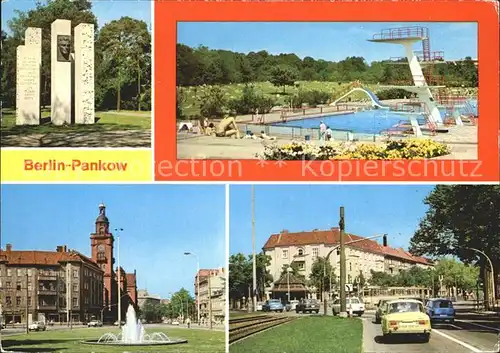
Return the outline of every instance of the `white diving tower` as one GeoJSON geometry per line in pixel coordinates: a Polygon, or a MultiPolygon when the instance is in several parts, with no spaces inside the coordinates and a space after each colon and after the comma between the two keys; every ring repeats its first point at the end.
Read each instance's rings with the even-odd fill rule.
{"type": "MultiPolygon", "coordinates": [[[[440,112],[432,94],[431,89],[445,88],[445,85],[431,85],[434,83],[426,81],[418,55],[412,50],[415,43],[422,41],[424,49],[423,61],[429,63],[430,58],[429,45],[429,32],[427,28],[423,27],[404,27],[398,28],[386,29],[375,35],[369,41],[379,43],[399,44],[404,46],[407,60],[410,67],[414,85],[394,85],[386,87],[403,89],[416,94],[419,100],[424,103],[427,109],[429,121],[437,126],[443,126],[443,121],[440,112]]],[[[411,125],[416,131],[416,135],[421,135],[421,131],[415,116],[410,116],[411,125]]],[[[464,125],[459,115],[455,116],[456,125],[464,125]]]]}

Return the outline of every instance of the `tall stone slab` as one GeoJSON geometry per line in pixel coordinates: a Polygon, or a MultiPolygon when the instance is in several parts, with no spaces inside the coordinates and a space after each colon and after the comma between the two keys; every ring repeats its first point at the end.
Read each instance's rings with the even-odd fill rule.
{"type": "Polygon", "coordinates": [[[82,23],[74,28],[74,47],[75,53],[74,57],[75,73],[74,79],[75,83],[75,123],[80,124],[93,124],[95,121],[95,112],[94,59],[94,25],[82,23]]]}
{"type": "Polygon", "coordinates": [[[25,45],[17,48],[16,87],[16,125],[38,125],[40,122],[40,92],[41,56],[42,32],[41,28],[28,27],[25,32],[25,45]]]}
{"type": "Polygon", "coordinates": [[[25,45],[17,46],[16,79],[16,125],[38,125],[40,122],[40,60],[39,49],[35,46],[25,45]]]}
{"type": "Polygon", "coordinates": [[[53,22],[51,26],[51,120],[54,125],[71,124],[72,106],[71,96],[72,90],[72,83],[71,38],[71,21],[58,19],[53,22]]]}

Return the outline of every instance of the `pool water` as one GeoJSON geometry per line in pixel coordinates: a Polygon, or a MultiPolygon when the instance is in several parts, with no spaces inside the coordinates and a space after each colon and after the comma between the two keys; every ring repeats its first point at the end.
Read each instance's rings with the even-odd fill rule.
{"type": "MultiPolygon", "coordinates": [[[[319,128],[320,123],[322,121],[333,130],[346,130],[360,133],[371,134],[377,134],[396,125],[403,120],[408,121],[408,114],[399,114],[394,112],[378,110],[368,110],[354,113],[320,117],[296,120],[272,124],[276,126],[283,126],[307,128],[319,128]]],[[[424,120],[419,115],[419,119],[423,124],[424,120]]]]}
{"type": "MultiPolygon", "coordinates": [[[[402,121],[409,122],[409,114],[403,114],[396,112],[383,109],[369,110],[352,113],[311,118],[275,123],[271,125],[278,126],[282,126],[319,129],[320,122],[322,121],[333,130],[348,131],[365,134],[377,134],[398,124],[402,121]]],[[[468,106],[458,110],[464,114],[472,112],[477,116],[477,101],[471,100],[468,106]]],[[[420,125],[425,125],[425,118],[419,114],[415,114],[420,125]]],[[[446,114],[446,109],[439,109],[443,118],[446,114]]]]}

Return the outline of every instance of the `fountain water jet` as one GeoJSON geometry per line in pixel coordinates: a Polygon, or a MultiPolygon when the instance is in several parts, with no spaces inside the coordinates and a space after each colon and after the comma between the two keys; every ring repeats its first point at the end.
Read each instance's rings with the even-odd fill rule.
{"type": "Polygon", "coordinates": [[[86,344],[101,345],[128,346],[141,346],[164,345],[170,345],[183,343],[187,343],[187,340],[183,339],[172,339],[162,332],[155,332],[151,334],[147,334],[142,324],[137,319],[135,310],[133,306],[129,305],[126,316],[126,323],[122,328],[122,332],[117,335],[109,332],[104,334],[97,340],[92,340],[82,341],[86,344]]]}

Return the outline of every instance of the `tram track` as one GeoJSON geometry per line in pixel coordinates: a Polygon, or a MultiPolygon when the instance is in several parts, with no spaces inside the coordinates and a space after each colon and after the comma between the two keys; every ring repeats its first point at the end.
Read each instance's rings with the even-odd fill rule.
{"type": "Polygon", "coordinates": [[[230,319],[229,324],[229,344],[231,344],[241,340],[247,337],[258,333],[271,328],[277,326],[293,321],[297,317],[283,316],[262,315],[260,316],[256,316],[241,318],[230,319]]]}

